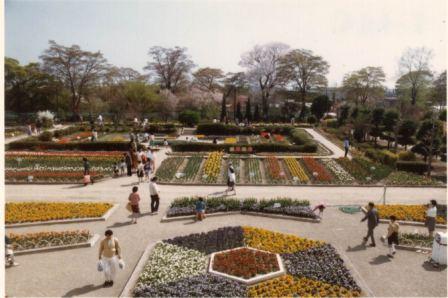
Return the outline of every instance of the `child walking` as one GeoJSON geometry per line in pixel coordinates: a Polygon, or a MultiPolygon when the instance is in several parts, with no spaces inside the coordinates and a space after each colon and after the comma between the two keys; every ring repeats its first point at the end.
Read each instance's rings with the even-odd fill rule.
{"type": "Polygon", "coordinates": [[[137,167],[137,172],[138,180],[139,184],[141,182],[143,182],[144,176],[144,166],[142,162],[143,161],[139,161],[139,163],[137,167]]]}
{"type": "Polygon", "coordinates": [[[388,257],[393,258],[396,252],[395,247],[395,245],[398,245],[398,239],[399,225],[396,221],[396,216],[392,215],[391,214],[388,229],[387,239],[389,248],[389,252],[388,257]]]}

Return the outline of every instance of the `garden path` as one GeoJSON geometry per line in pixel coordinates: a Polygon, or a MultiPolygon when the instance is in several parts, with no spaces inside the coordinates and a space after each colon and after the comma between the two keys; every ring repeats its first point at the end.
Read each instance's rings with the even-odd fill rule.
{"type": "MultiPolygon", "coordinates": [[[[304,128],[314,139],[322,144],[333,152],[333,154],[329,156],[324,156],[327,158],[337,158],[344,157],[344,150],[343,150],[325,137],[317,131],[311,128],[304,128]]],[[[349,152],[348,157],[350,160],[352,157],[350,153],[349,152]]]]}
{"type": "MultiPolygon", "coordinates": [[[[424,261],[428,256],[400,250],[394,260],[390,261],[386,258],[387,248],[381,245],[375,248],[364,249],[359,246],[361,238],[366,231],[366,223],[359,223],[362,214],[349,215],[341,212],[335,208],[327,208],[324,220],[319,224],[239,215],[209,218],[202,223],[183,221],[168,223],[159,222],[173,199],[180,196],[216,194],[224,190],[222,186],[177,186],[161,185],[161,198],[160,214],[149,216],[149,189],[146,183],[140,185],[142,217],[136,225],[129,224],[129,214],[124,207],[128,195],[137,178],[133,176],[107,180],[91,186],[63,185],[6,185],[6,201],[39,200],[72,201],[87,201],[92,200],[119,203],[119,207],[106,222],[96,222],[9,229],[6,231],[19,233],[46,230],[90,229],[93,233],[103,234],[108,227],[113,229],[122,246],[126,267],[123,271],[119,271],[113,288],[102,288],[103,277],[96,269],[98,242],[95,247],[19,256],[16,260],[22,265],[6,269],[6,288],[8,296],[116,296],[120,294],[145,248],[150,243],[180,235],[206,231],[229,225],[249,225],[311,238],[328,241],[350,260],[353,272],[358,272],[375,296],[436,296],[445,297],[447,293],[446,270],[440,272],[424,266],[424,261]]],[[[384,191],[381,187],[241,187],[237,189],[239,198],[288,196],[300,199],[309,199],[312,205],[322,202],[328,205],[349,204],[365,204],[370,200],[379,202],[384,191]]],[[[389,188],[387,193],[388,203],[425,203],[430,198],[441,200],[446,199],[446,189],[438,188],[389,188]]],[[[376,234],[377,238],[386,232],[387,225],[380,225],[376,234]]],[[[415,227],[402,227],[403,230],[413,231],[415,227]]],[[[159,159],[164,155],[160,152],[159,159]]]]}
{"type": "MultiPolygon", "coordinates": [[[[24,135],[16,136],[18,137],[5,138],[5,144],[9,144],[9,143],[21,140],[26,138],[29,136],[26,134],[22,134],[24,135]]],[[[54,128],[48,130],[46,130],[51,132],[55,130],[64,129],[70,126],[71,125],[62,125],[58,124],[60,125],[55,125],[54,128]]]]}

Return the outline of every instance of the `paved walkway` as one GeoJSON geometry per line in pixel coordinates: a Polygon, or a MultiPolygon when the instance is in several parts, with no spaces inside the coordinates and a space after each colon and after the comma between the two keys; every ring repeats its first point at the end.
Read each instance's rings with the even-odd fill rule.
{"type": "MultiPolygon", "coordinates": [[[[24,134],[19,136],[10,138],[5,138],[5,144],[9,144],[9,143],[21,140],[30,137],[26,134],[24,134]]],[[[71,125],[65,125],[57,124],[59,125],[55,125],[54,128],[45,131],[49,131],[51,132],[55,130],[64,129],[70,126],[71,125]]]]}
{"type": "MultiPolygon", "coordinates": [[[[325,157],[330,158],[337,158],[344,157],[345,153],[342,149],[326,138],[321,134],[315,130],[311,128],[304,128],[304,130],[308,132],[314,139],[322,144],[333,152],[333,154],[325,157]]],[[[351,154],[348,154],[348,158],[350,159],[352,158],[351,154]]]]}

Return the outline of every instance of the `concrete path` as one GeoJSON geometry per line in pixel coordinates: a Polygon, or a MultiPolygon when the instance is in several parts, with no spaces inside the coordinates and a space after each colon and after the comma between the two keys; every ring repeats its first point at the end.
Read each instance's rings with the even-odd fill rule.
{"type": "MultiPolygon", "coordinates": [[[[30,137],[26,134],[24,134],[19,136],[10,138],[5,138],[5,144],[9,144],[9,143],[21,140],[30,137]]],[[[59,125],[55,125],[52,129],[46,130],[51,132],[55,130],[64,129],[70,126],[71,125],[65,125],[57,124],[59,125]]]]}
{"type": "MultiPolygon", "coordinates": [[[[304,130],[310,134],[314,139],[322,144],[333,152],[333,154],[329,156],[325,156],[325,157],[330,158],[337,158],[344,157],[345,152],[340,148],[337,146],[332,142],[326,138],[321,134],[315,130],[311,128],[304,128],[304,130]]],[[[350,159],[352,158],[351,154],[348,154],[348,158],[350,159]]]]}

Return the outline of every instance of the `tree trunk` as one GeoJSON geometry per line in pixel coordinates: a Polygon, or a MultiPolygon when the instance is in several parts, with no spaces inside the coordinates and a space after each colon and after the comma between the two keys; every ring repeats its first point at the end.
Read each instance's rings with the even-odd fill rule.
{"type": "Polygon", "coordinates": [[[415,86],[412,86],[411,91],[411,104],[414,106],[416,103],[417,94],[417,90],[415,86]]]}
{"type": "Polygon", "coordinates": [[[264,92],[262,92],[262,102],[263,108],[262,106],[263,114],[263,119],[266,121],[268,121],[269,117],[268,97],[268,96],[269,95],[264,92]]]}

